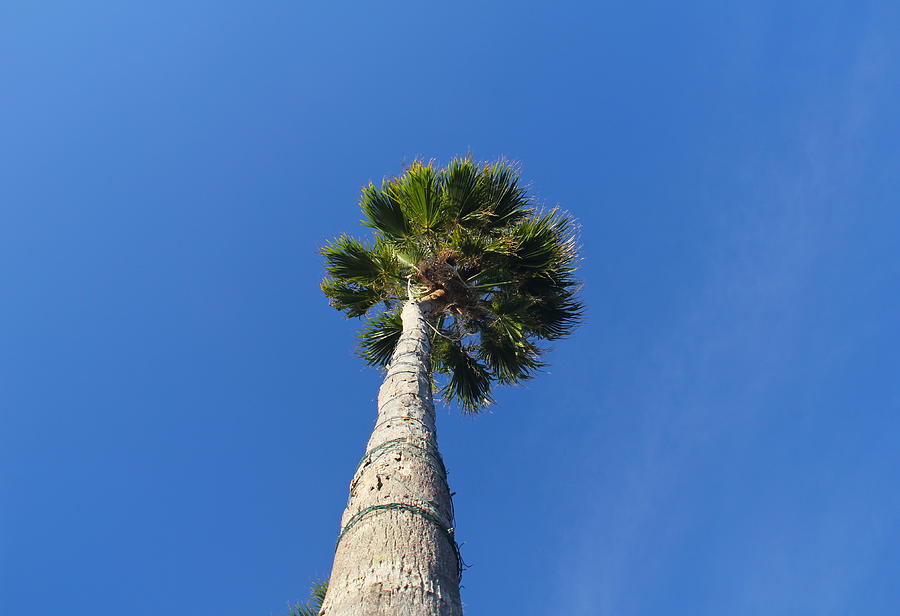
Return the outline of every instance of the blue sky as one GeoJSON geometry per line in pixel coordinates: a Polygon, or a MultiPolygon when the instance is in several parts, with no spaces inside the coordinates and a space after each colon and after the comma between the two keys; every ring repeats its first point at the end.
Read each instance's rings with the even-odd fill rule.
{"type": "Polygon", "coordinates": [[[317,287],[322,267],[316,248],[338,232],[359,232],[358,189],[418,156],[445,161],[457,154],[516,159],[541,203],[564,207],[581,220],[587,321],[574,338],[556,344],[548,373],[525,387],[501,391],[493,412],[473,419],[443,408],[438,423],[469,569],[462,580],[466,614],[681,615],[889,615],[900,610],[900,246],[900,60],[900,7],[887,2],[471,3],[5,2],[0,10],[0,433],[0,612],[12,614],[158,614],[275,615],[305,595],[310,579],[327,575],[349,480],[373,423],[379,375],[354,357],[353,323],[328,308],[317,287]]]}

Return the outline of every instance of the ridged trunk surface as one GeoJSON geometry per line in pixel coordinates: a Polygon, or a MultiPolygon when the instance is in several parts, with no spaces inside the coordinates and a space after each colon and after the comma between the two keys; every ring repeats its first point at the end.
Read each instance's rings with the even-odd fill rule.
{"type": "Polygon", "coordinates": [[[320,614],[328,616],[462,616],[459,592],[460,562],[453,534],[453,509],[444,467],[437,445],[430,373],[430,331],[425,319],[430,303],[409,301],[402,310],[403,330],[379,392],[377,419],[362,460],[351,482],[348,504],[342,517],[341,529],[326,598],[320,614]]]}

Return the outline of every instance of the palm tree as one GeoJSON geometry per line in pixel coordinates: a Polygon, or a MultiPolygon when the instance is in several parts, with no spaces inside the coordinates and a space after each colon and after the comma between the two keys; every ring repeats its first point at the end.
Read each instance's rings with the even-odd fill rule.
{"type": "Polygon", "coordinates": [[[454,515],[444,464],[437,447],[433,391],[472,414],[492,403],[491,384],[516,384],[530,378],[543,366],[541,341],[564,338],[578,324],[583,307],[576,296],[579,285],[574,276],[577,252],[574,221],[558,210],[537,211],[515,169],[507,163],[480,164],[469,158],[458,158],[442,169],[417,161],[397,177],[363,188],[361,202],[365,225],[374,229],[372,240],[365,243],[344,234],[322,248],[327,275],[320,286],[333,307],[352,317],[367,316],[368,322],[360,334],[361,355],[370,365],[387,367],[378,398],[377,419],[363,458],[352,479],[322,613],[331,616],[461,616],[459,590],[462,563],[454,533],[454,515]]]}
{"type": "Polygon", "coordinates": [[[317,616],[320,611],[326,595],[327,589],[327,583],[323,581],[313,581],[310,591],[310,595],[305,604],[296,603],[290,606],[288,616],[317,616]]]}

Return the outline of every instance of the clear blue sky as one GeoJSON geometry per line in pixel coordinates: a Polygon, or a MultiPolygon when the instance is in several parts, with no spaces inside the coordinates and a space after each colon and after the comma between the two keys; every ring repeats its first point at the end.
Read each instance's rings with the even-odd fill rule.
{"type": "Polygon", "coordinates": [[[552,369],[525,388],[500,391],[494,412],[474,419],[441,409],[439,427],[469,568],[463,579],[466,615],[892,615],[900,613],[900,9],[897,1],[476,3],[324,2],[11,2],[0,4],[0,613],[14,615],[158,615],[273,616],[305,595],[310,578],[327,575],[350,477],[372,426],[379,375],[354,357],[353,323],[328,308],[317,287],[322,268],[316,248],[338,232],[359,231],[358,190],[418,156],[445,161],[457,153],[516,159],[542,202],[564,206],[581,220],[588,322],[551,354],[552,369]]]}

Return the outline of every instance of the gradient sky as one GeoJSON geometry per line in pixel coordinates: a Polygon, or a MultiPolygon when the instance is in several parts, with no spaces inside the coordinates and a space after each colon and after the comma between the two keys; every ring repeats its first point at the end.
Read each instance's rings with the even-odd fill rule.
{"type": "Polygon", "coordinates": [[[549,372],[525,387],[500,391],[492,413],[472,418],[442,407],[438,423],[467,563],[462,592],[467,615],[896,615],[900,607],[900,7],[896,1],[443,3],[369,2],[5,2],[0,6],[0,613],[14,615],[154,615],[274,616],[305,595],[311,578],[327,576],[349,481],[373,423],[379,374],[354,357],[354,323],[330,309],[317,288],[323,269],[316,247],[340,232],[363,232],[356,203],[361,185],[398,172],[405,160],[463,155],[517,160],[541,203],[562,206],[581,220],[587,321],[574,338],[555,344],[549,372]]]}

